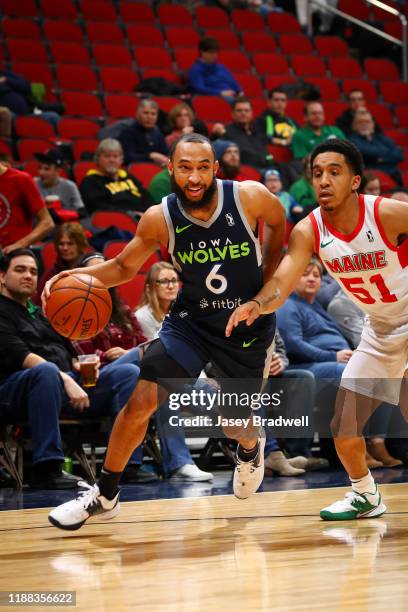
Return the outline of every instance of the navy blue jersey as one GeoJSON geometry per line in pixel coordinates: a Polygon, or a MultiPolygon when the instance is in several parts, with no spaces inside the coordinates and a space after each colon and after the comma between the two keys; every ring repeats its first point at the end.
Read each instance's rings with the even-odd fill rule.
{"type": "MultiPolygon", "coordinates": [[[[239,182],[217,180],[218,204],[210,219],[205,221],[194,218],[183,209],[175,194],[171,194],[163,199],[163,208],[169,235],[169,243],[168,248],[175,268],[179,271],[183,284],[170,314],[164,324],[163,329],[176,326],[180,331],[191,324],[199,329],[202,336],[215,335],[225,340],[225,328],[230,315],[236,307],[254,297],[263,285],[262,262],[261,247],[258,238],[251,229],[239,199],[239,182]]],[[[259,337],[262,333],[274,329],[274,315],[267,315],[259,318],[249,330],[247,326],[241,324],[233,333],[233,337],[239,341],[248,337],[255,338],[262,344],[271,343],[270,339],[259,337]]]]}

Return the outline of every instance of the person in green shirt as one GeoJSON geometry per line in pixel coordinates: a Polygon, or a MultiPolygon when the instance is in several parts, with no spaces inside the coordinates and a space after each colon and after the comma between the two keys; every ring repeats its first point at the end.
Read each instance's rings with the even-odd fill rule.
{"type": "Polygon", "coordinates": [[[306,216],[317,206],[316,197],[312,182],[312,175],[310,165],[310,157],[309,155],[304,158],[304,174],[294,183],[293,183],[289,190],[289,194],[293,197],[302,208],[302,212],[298,212],[294,215],[292,210],[292,216],[295,217],[294,221],[297,222],[306,216]]]}
{"type": "Polygon", "coordinates": [[[335,138],[344,139],[345,137],[341,129],[336,126],[325,125],[325,117],[323,105],[317,101],[311,101],[306,103],[304,112],[305,120],[304,126],[296,131],[292,140],[292,151],[295,159],[303,159],[314,149],[317,144],[329,138],[335,138]]]}
{"type": "Polygon", "coordinates": [[[154,176],[149,185],[148,190],[152,198],[154,203],[157,204],[161,202],[162,198],[166,196],[172,192],[169,173],[168,173],[167,167],[161,171],[154,176]]]}

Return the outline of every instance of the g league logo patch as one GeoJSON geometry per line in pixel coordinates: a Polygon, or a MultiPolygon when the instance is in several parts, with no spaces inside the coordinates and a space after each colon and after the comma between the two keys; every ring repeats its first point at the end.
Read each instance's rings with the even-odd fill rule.
{"type": "Polygon", "coordinates": [[[231,213],[226,213],[225,217],[228,225],[231,227],[235,225],[235,222],[231,213]]]}

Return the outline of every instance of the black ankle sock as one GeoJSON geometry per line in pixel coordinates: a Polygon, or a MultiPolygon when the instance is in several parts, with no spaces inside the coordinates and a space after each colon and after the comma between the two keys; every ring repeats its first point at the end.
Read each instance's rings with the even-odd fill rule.
{"type": "Polygon", "coordinates": [[[118,491],[118,487],[122,472],[112,472],[103,467],[98,481],[98,484],[101,495],[105,497],[106,499],[111,500],[114,498],[118,491]]]}
{"type": "Polygon", "coordinates": [[[259,448],[259,443],[257,442],[254,448],[249,450],[247,450],[240,445],[238,445],[237,453],[239,458],[243,461],[246,462],[253,460],[257,455],[259,448]]]}

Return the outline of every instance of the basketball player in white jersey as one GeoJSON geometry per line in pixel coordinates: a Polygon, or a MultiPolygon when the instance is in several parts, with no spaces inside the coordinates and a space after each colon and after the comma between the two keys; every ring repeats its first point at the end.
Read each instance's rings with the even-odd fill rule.
{"type": "Polygon", "coordinates": [[[238,307],[231,316],[225,333],[229,337],[240,321],[245,321],[250,326],[259,315],[276,311],[290,294],[315,253],[319,256],[328,273],[338,281],[343,290],[367,315],[360,343],[345,368],[338,395],[332,427],[337,453],[350,478],[352,489],[345,498],[322,510],[320,516],[325,520],[349,520],[359,518],[377,517],[387,511],[377,486],[367,466],[365,455],[365,442],[362,433],[365,424],[376,407],[383,401],[398,405],[402,378],[408,362],[408,273],[404,268],[408,263],[408,242],[403,243],[408,230],[408,204],[391,199],[358,194],[363,168],[362,157],[357,148],[346,140],[330,139],[317,146],[311,156],[313,184],[320,207],[296,225],[292,232],[287,253],[272,278],[251,301],[238,307]]]}

